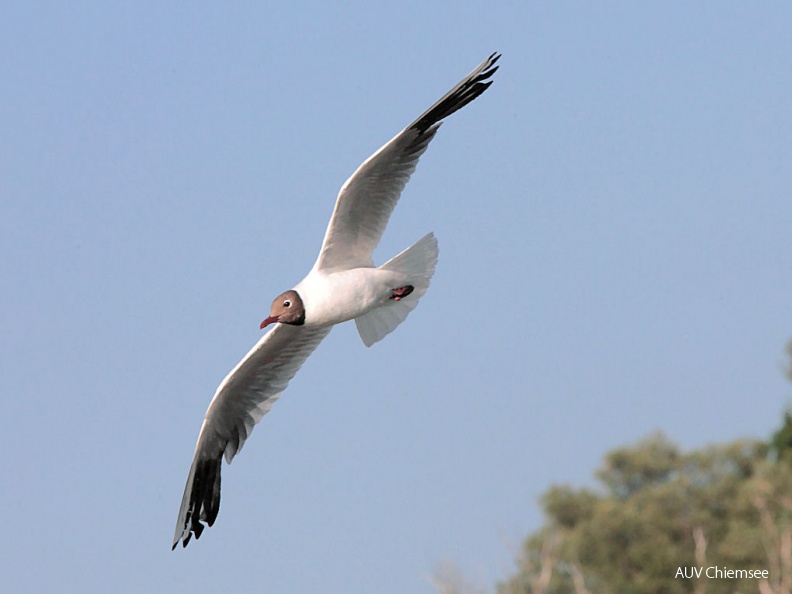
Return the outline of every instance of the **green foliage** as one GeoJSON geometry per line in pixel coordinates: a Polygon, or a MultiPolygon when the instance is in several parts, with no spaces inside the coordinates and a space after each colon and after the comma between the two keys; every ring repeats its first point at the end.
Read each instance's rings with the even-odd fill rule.
{"type": "Polygon", "coordinates": [[[676,577],[678,568],[719,567],[769,570],[771,578],[765,583],[764,592],[789,592],[792,579],[792,466],[767,453],[778,448],[775,437],[792,428],[789,414],[770,445],[757,441],[741,441],[684,452],[661,434],[652,435],[633,446],[611,451],[596,474],[602,486],[601,492],[558,485],[550,488],[540,500],[548,521],[543,528],[527,539],[518,562],[519,571],[498,589],[500,594],[549,593],[653,594],[759,592],[760,582],[754,579],[687,579],[676,577]]]}
{"type": "Polygon", "coordinates": [[[597,472],[597,476],[605,485],[613,497],[624,499],[648,486],[664,483],[675,468],[680,455],[677,447],[659,433],[642,440],[635,448],[620,448],[609,453],[606,457],[605,467],[597,472]]]}
{"type": "Polygon", "coordinates": [[[770,448],[774,455],[779,459],[785,459],[792,463],[792,413],[788,409],[784,415],[784,422],[781,428],[774,433],[770,441],[770,448]]]}
{"type": "MultiPolygon", "coordinates": [[[[785,459],[792,465],[792,408],[788,408],[784,415],[784,420],[782,425],[772,436],[769,444],[772,454],[778,459],[785,459]]],[[[792,340],[787,345],[787,352],[790,362],[787,367],[786,372],[788,379],[792,382],[792,340]]]]}
{"type": "MultiPolygon", "coordinates": [[[[603,466],[595,474],[602,488],[598,491],[553,485],[540,500],[547,520],[541,529],[527,538],[518,560],[518,571],[498,588],[499,594],[722,594],[757,592],[764,594],[792,594],[792,407],[784,415],[782,425],[767,442],[741,440],[685,452],[659,432],[630,447],[619,448],[607,454],[603,466]],[[714,568],[769,570],[768,580],[687,578],[676,576],[679,568],[714,568]]],[[[790,362],[786,372],[792,382],[792,341],[787,346],[790,362]]]]}

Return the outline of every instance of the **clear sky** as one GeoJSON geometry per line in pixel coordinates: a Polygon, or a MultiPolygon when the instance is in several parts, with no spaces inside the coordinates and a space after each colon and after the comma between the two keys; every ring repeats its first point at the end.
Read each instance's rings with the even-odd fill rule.
{"type": "Polygon", "coordinates": [[[585,2],[109,3],[15,2],[0,7],[0,372],[0,438],[5,456],[1,495],[0,582],[6,592],[256,592],[431,593],[430,575],[438,565],[452,561],[483,587],[508,574],[521,539],[543,521],[536,498],[553,483],[588,484],[604,453],[660,429],[687,448],[744,436],[765,438],[778,426],[791,389],[784,379],[785,344],[792,336],[792,8],[789,3],[585,2]],[[272,298],[300,280],[314,262],[339,187],[357,166],[493,51],[504,53],[494,84],[484,95],[445,122],[402,197],[375,257],[380,263],[433,229],[440,241],[440,262],[431,289],[408,320],[382,342],[367,350],[350,323],[335,329],[306,364],[224,475],[219,521],[186,549],[169,550],[178,508],[202,417],[218,383],[255,341],[272,298]]]}

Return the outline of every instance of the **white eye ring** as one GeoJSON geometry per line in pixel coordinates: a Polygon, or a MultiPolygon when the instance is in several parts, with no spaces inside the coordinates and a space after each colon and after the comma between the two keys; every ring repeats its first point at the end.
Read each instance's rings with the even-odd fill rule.
{"type": "Polygon", "coordinates": [[[291,301],[289,300],[285,300],[283,303],[284,307],[288,307],[287,308],[291,306],[291,301]]]}

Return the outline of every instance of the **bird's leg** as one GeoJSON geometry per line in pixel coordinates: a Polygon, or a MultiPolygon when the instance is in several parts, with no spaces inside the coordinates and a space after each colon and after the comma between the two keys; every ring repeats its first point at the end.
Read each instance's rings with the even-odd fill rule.
{"type": "Polygon", "coordinates": [[[414,290],[414,286],[409,285],[390,290],[393,292],[389,299],[399,301],[403,298],[411,294],[414,290]]]}

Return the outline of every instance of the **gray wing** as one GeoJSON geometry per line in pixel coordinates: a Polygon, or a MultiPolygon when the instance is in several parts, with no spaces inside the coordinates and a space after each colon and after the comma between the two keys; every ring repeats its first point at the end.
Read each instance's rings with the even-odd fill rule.
{"type": "Polygon", "coordinates": [[[329,332],[332,327],[316,328],[278,324],[259,341],[221,383],[207,410],[200,432],[177,520],[172,549],[180,542],[186,547],[192,535],[199,538],[204,528],[203,521],[209,526],[213,525],[219,510],[221,465],[224,456],[228,464],[240,450],[256,424],[269,410],[304,362],[329,332]]]}
{"type": "Polygon", "coordinates": [[[494,53],[416,120],[365,161],[345,183],[340,190],[315,268],[325,270],[344,269],[373,265],[371,255],[380,240],[392,212],[419,159],[436,133],[442,120],[474,100],[486,90],[493,81],[487,81],[499,67],[494,65],[501,55],[494,53]]]}

